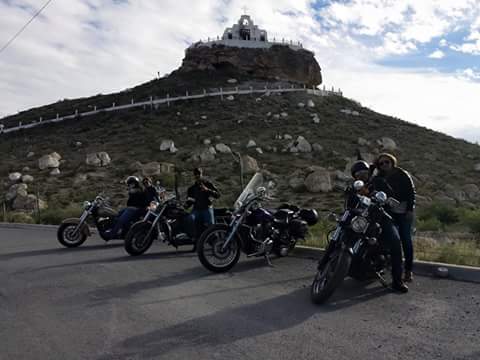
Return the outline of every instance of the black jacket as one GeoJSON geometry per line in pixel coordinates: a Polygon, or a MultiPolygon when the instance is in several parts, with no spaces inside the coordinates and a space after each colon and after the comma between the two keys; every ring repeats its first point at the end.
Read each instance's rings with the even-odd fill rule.
{"type": "Polygon", "coordinates": [[[383,176],[387,182],[394,192],[393,197],[397,200],[401,202],[406,202],[406,211],[412,211],[415,207],[416,197],[416,193],[414,184],[412,179],[408,172],[401,168],[395,167],[390,174],[386,175],[380,173],[379,176],[381,177],[383,176]]]}
{"type": "Polygon", "coordinates": [[[144,208],[148,206],[150,202],[147,197],[146,192],[141,189],[137,189],[139,190],[135,192],[130,192],[129,195],[127,202],[127,207],[131,207],[144,208]]]}
{"type": "Polygon", "coordinates": [[[159,195],[155,187],[154,186],[150,186],[145,189],[145,194],[148,205],[151,201],[161,202],[159,196],[159,195]]]}
{"type": "Polygon", "coordinates": [[[194,210],[204,210],[209,208],[212,204],[211,198],[220,198],[220,193],[216,187],[209,181],[205,179],[200,179],[202,180],[197,181],[189,188],[187,192],[187,196],[190,201],[194,201],[193,206],[194,210]],[[203,184],[207,189],[206,191],[202,190],[200,184],[203,184]]]}

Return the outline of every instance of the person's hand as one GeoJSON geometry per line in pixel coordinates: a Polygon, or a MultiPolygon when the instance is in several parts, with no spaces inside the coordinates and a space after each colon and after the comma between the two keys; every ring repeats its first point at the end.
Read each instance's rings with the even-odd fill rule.
{"type": "Polygon", "coordinates": [[[200,187],[201,191],[202,191],[206,192],[210,190],[202,183],[201,185],[200,183],[200,187]]]}

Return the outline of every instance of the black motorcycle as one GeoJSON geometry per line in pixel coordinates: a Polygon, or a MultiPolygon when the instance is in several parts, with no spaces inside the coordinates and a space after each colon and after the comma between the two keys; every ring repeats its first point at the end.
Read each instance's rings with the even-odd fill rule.
{"type": "MultiPolygon", "coordinates": [[[[125,249],[130,255],[135,256],[145,253],[151,246],[154,240],[165,242],[176,248],[186,245],[195,245],[196,240],[193,235],[188,233],[189,223],[189,213],[177,198],[172,198],[160,204],[156,202],[151,203],[143,220],[136,223],[131,227],[125,238],[125,249]]],[[[231,215],[227,209],[214,209],[215,222],[225,222],[231,215]]],[[[194,224],[197,233],[201,233],[207,226],[203,224],[194,224]]]]}
{"type": "Polygon", "coordinates": [[[197,244],[197,251],[200,261],[204,267],[213,272],[225,272],[233,268],[238,261],[242,251],[247,257],[264,256],[270,265],[269,255],[273,252],[281,256],[286,256],[295,246],[298,239],[304,239],[308,231],[308,225],[314,225],[318,220],[318,216],[315,210],[300,209],[296,207],[289,206],[273,211],[269,211],[261,206],[261,201],[269,199],[263,186],[263,174],[257,173],[253,177],[235,203],[233,216],[229,224],[214,224],[204,231],[197,244]]]}
{"type": "MultiPolygon", "coordinates": [[[[71,248],[81,246],[91,234],[88,222],[89,221],[93,220],[93,224],[96,228],[101,238],[106,241],[112,240],[105,234],[114,227],[119,215],[118,212],[111,207],[106,199],[101,196],[97,196],[92,202],[86,201],[84,204],[84,210],[80,218],[69,218],[62,221],[57,231],[57,239],[63,246],[71,248]]],[[[119,239],[123,238],[131,225],[139,219],[133,219],[131,223],[122,232],[119,239]]]]}
{"type": "Polygon", "coordinates": [[[340,218],[336,217],[337,225],[335,230],[331,232],[325,253],[318,264],[318,270],[311,287],[311,297],[313,302],[319,304],[325,302],[342,283],[347,275],[357,280],[378,279],[385,287],[389,286],[386,277],[390,272],[390,260],[389,251],[381,240],[382,231],[380,223],[384,217],[392,218],[384,211],[385,206],[396,206],[399,202],[392,198],[388,198],[384,192],[377,192],[368,197],[359,193],[365,186],[364,181],[356,181],[348,191],[345,209],[340,218]]]}

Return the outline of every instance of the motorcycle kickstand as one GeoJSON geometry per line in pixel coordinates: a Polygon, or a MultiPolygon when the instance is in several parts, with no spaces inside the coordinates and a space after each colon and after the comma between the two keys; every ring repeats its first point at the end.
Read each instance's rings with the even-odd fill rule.
{"type": "Polygon", "coordinates": [[[388,289],[391,289],[391,287],[387,282],[383,276],[380,272],[375,272],[376,275],[379,281],[382,285],[383,286],[388,289]]]}

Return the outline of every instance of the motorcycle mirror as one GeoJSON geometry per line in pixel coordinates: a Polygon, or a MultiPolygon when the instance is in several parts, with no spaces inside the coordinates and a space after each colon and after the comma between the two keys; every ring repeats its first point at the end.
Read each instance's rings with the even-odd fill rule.
{"type": "Polygon", "coordinates": [[[358,180],[356,181],[355,181],[353,185],[353,189],[358,192],[359,191],[364,188],[365,184],[362,180],[358,180]]]}
{"type": "Polygon", "coordinates": [[[381,191],[375,194],[375,198],[378,203],[383,204],[387,201],[387,196],[385,192],[381,191]]]}

